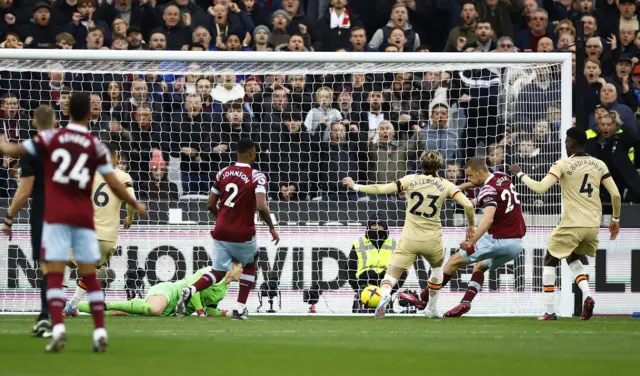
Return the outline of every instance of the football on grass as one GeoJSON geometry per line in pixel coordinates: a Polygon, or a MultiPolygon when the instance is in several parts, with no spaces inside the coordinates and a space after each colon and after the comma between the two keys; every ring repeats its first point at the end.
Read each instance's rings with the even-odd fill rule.
{"type": "Polygon", "coordinates": [[[362,291],[361,296],[361,300],[364,305],[373,308],[377,307],[380,300],[380,295],[381,291],[378,286],[369,285],[362,291]]]}

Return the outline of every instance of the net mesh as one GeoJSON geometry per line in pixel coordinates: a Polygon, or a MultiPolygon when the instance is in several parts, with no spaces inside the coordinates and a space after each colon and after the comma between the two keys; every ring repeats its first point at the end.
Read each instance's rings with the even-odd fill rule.
{"type": "MultiPolygon", "coordinates": [[[[92,92],[91,131],[104,141],[118,145],[121,167],[132,175],[137,195],[151,207],[148,219],[137,219],[131,230],[120,230],[118,251],[108,264],[116,273],[107,290],[107,300],[126,299],[126,289],[143,295],[155,283],[179,279],[210,263],[212,217],[206,209],[206,196],[215,173],[234,161],[236,142],[243,137],[253,137],[260,149],[255,167],[268,175],[270,207],[283,241],[277,246],[271,245],[266,229],[258,228],[260,271],[248,304],[250,311],[273,309],[281,313],[360,313],[357,296],[360,288],[380,281],[362,279],[354,268],[352,244],[365,234],[368,217],[380,213],[388,219],[392,238],[399,240],[405,209],[405,196],[366,197],[346,191],[338,182],[347,175],[362,183],[386,183],[418,170],[418,157],[424,149],[438,149],[444,157],[442,176],[457,183],[464,182],[464,160],[475,155],[486,159],[491,169],[504,172],[509,163],[519,163],[529,175],[540,180],[560,155],[560,64],[310,63],[222,63],[5,60],[1,74],[3,136],[14,143],[34,135],[30,127],[31,112],[42,103],[55,108],[60,127],[68,124],[68,94],[79,91],[92,92]]],[[[559,219],[561,201],[558,187],[540,196],[517,184],[529,228],[522,256],[487,276],[483,292],[475,302],[474,314],[527,315],[540,313],[542,260],[550,231],[559,219]]],[[[28,311],[38,309],[37,276],[31,256],[28,228],[28,212],[25,208],[16,219],[14,239],[0,239],[0,311],[28,311]]],[[[450,256],[464,236],[464,215],[454,203],[448,201],[442,213],[444,245],[450,256]]],[[[15,161],[5,159],[0,174],[0,195],[6,208],[15,193],[19,174],[15,161]]],[[[472,271],[463,268],[441,295],[440,308],[446,310],[458,302],[472,271]]],[[[419,258],[400,289],[420,290],[426,286],[429,265],[419,258]]],[[[234,285],[220,307],[232,308],[237,290],[234,285]]],[[[395,312],[411,311],[395,303],[395,312]]]]}

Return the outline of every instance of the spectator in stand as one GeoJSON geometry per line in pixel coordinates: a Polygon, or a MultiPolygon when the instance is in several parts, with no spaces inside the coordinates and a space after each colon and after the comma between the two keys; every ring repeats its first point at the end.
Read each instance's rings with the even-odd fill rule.
{"type": "Polygon", "coordinates": [[[56,114],[56,119],[58,119],[58,124],[61,129],[67,126],[70,120],[69,105],[69,101],[71,93],[71,88],[65,84],[60,90],[58,99],[56,105],[53,107],[59,110],[57,116],[56,114]]]}
{"type": "Polygon", "coordinates": [[[126,38],[127,34],[127,32],[129,26],[125,20],[121,18],[114,18],[113,22],[111,24],[112,40],[118,37],[127,39],[126,38]]]}
{"type": "MultiPolygon", "coordinates": [[[[99,20],[103,21],[108,25],[113,24],[115,18],[122,18],[130,27],[134,27],[141,31],[145,39],[150,35],[151,30],[159,25],[159,14],[154,6],[155,2],[148,0],[138,0],[135,4],[133,0],[115,0],[113,1],[100,1],[99,5],[94,14],[94,20],[99,20]]],[[[70,11],[68,23],[70,21],[73,10],[70,11]]]]}
{"type": "Polygon", "coordinates": [[[601,70],[603,76],[608,76],[614,73],[614,66],[611,58],[609,53],[605,53],[603,47],[602,42],[600,37],[592,37],[587,40],[586,44],[586,48],[587,58],[593,58],[599,60],[601,64],[601,70]]]}
{"type": "Polygon", "coordinates": [[[85,48],[89,50],[110,49],[104,45],[105,39],[105,34],[104,30],[97,26],[93,26],[95,27],[90,28],[85,40],[86,44],[85,48]]]}
{"type": "Polygon", "coordinates": [[[279,10],[274,12],[272,16],[272,26],[271,31],[269,35],[268,43],[276,47],[287,43],[289,39],[289,34],[287,28],[289,21],[288,16],[284,10],[279,10]]]}
{"type": "Polygon", "coordinates": [[[151,33],[149,40],[149,49],[157,51],[163,51],[167,49],[167,38],[165,33],[161,30],[157,29],[151,33]]]}
{"type": "Polygon", "coordinates": [[[110,142],[112,137],[109,136],[111,119],[108,114],[103,114],[102,107],[102,99],[99,93],[90,93],[91,101],[90,118],[88,128],[92,134],[100,139],[104,142],[110,142]]]}
{"type": "Polygon", "coordinates": [[[561,102],[561,92],[560,81],[552,79],[552,75],[548,68],[544,67],[536,68],[534,80],[525,86],[518,94],[515,109],[515,120],[520,123],[532,123],[547,115],[549,105],[561,102]]]}
{"type": "MultiPolygon", "coordinates": [[[[313,46],[315,51],[334,51],[340,48],[348,48],[350,45],[350,28],[357,24],[357,20],[353,18],[350,11],[347,6],[347,0],[331,0],[331,5],[327,14],[322,17],[314,27],[315,35],[312,35],[315,40],[313,46]]],[[[366,42],[366,33],[365,35],[365,44],[366,42]]]]}
{"type": "Polygon", "coordinates": [[[160,103],[153,102],[153,98],[149,93],[148,86],[143,77],[136,77],[131,85],[131,90],[129,98],[122,103],[122,119],[121,124],[127,129],[131,129],[130,123],[131,124],[133,113],[144,103],[151,104],[153,116],[158,122],[164,111],[160,103]]]}
{"type": "Polygon", "coordinates": [[[148,47],[144,41],[141,31],[138,27],[132,26],[127,29],[126,37],[130,50],[144,50],[148,48],[148,47]]]}
{"type": "Polygon", "coordinates": [[[244,89],[242,85],[236,82],[236,76],[232,74],[224,74],[216,77],[216,85],[211,93],[213,100],[218,103],[218,110],[213,110],[219,113],[222,113],[220,104],[224,104],[231,101],[234,101],[243,99],[245,95],[244,89]]]}
{"type": "Polygon", "coordinates": [[[540,149],[544,160],[544,164],[549,167],[559,159],[561,158],[561,141],[557,133],[552,132],[551,125],[547,120],[540,120],[535,123],[533,131],[533,140],[535,147],[540,149]]]}
{"type": "Polygon", "coordinates": [[[116,37],[112,39],[111,51],[112,50],[128,50],[129,48],[128,43],[126,39],[121,37],[116,37]]]}
{"type": "Polygon", "coordinates": [[[475,37],[475,41],[472,43],[468,43],[464,46],[462,50],[477,48],[481,49],[484,52],[494,51],[497,47],[497,43],[494,38],[494,32],[492,29],[491,23],[487,20],[480,19],[477,23],[474,33],[475,37]]]}
{"type": "Polygon", "coordinates": [[[139,189],[140,199],[147,202],[152,201],[150,202],[164,201],[175,202],[179,200],[178,189],[175,183],[169,181],[166,169],[166,162],[160,158],[156,158],[149,163],[149,170],[148,177],[139,180],[140,189],[139,189]]]}
{"type": "Polygon", "coordinates": [[[518,34],[521,30],[527,30],[530,18],[531,18],[536,10],[538,10],[538,0],[523,0],[523,10],[521,16],[517,18],[514,24],[514,36],[518,34]]]}
{"type": "Polygon", "coordinates": [[[197,26],[193,31],[192,36],[192,43],[198,43],[202,45],[205,51],[211,51],[215,50],[215,47],[211,45],[212,39],[211,35],[209,31],[206,27],[201,26],[197,26]]]}
{"type": "Polygon", "coordinates": [[[61,32],[61,26],[53,23],[51,17],[51,7],[48,3],[40,2],[33,7],[33,19],[28,24],[24,25],[20,28],[20,36],[24,43],[24,48],[30,48],[51,49],[55,48],[56,35],[61,32]]]}
{"type": "Polygon", "coordinates": [[[536,50],[536,52],[544,53],[547,52],[552,52],[554,49],[554,43],[550,38],[546,37],[539,39],[536,50]]]}
{"type": "MultiPolygon", "coordinates": [[[[634,113],[627,105],[619,103],[617,100],[618,96],[616,88],[612,83],[604,83],[600,92],[600,104],[610,112],[615,111],[618,115],[624,125],[627,127],[636,129],[637,125],[634,113]]],[[[594,114],[592,113],[589,119],[589,128],[594,130],[596,126],[594,114]]]]}
{"type": "Polygon", "coordinates": [[[59,49],[73,49],[75,44],[75,39],[71,34],[62,32],[64,33],[59,33],[56,37],[56,47],[59,49]]]}
{"type": "Polygon", "coordinates": [[[107,84],[105,95],[102,102],[104,111],[107,111],[112,119],[117,122],[122,122],[122,111],[123,107],[122,104],[123,100],[122,85],[116,81],[112,81],[107,84]]]}
{"type": "Polygon", "coordinates": [[[286,201],[292,201],[305,200],[315,195],[317,190],[316,184],[318,169],[316,155],[318,147],[318,139],[314,138],[302,128],[302,117],[299,112],[283,113],[284,126],[281,131],[280,139],[269,147],[270,151],[270,162],[269,166],[270,176],[270,191],[275,193],[278,199],[286,201]]]}
{"type": "MultiPolygon", "coordinates": [[[[252,129],[250,124],[244,120],[244,114],[242,104],[238,102],[229,102],[224,105],[223,121],[214,123],[211,133],[211,144],[212,148],[211,159],[211,171],[214,173],[223,169],[235,161],[238,141],[243,138],[249,138],[258,139],[252,133],[252,129]]],[[[263,153],[261,153],[261,166],[264,164],[263,153]]],[[[261,149],[268,144],[263,143],[259,144],[261,149]]],[[[277,135],[274,131],[274,136],[277,135]]],[[[270,134],[265,136],[271,136],[270,134]]]]}
{"type": "Polygon", "coordinates": [[[287,28],[288,34],[299,34],[303,35],[308,34],[313,34],[317,19],[312,20],[307,18],[305,15],[304,9],[300,6],[300,0],[282,0],[282,7],[289,22],[287,28]]]}
{"type": "MultiPolygon", "coordinates": [[[[402,113],[406,113],[409,114],[411,119],[419,120],[420,114],[420,98],[419,91],[414,85],[413,74],[407,72],[403,73],[395,73],[391,87],[391,91],[386,93],[386,100],[389,104],[391,112],[391,121],[398,122],[402,113]]],[[[408,129],[397,128],[398,134],[406,133],[408,129]]],[[[399,136],[397,137],[401,139],[405,139],[405,137],[399,136]]]]}
{"type": "Polygon", "coordinates": [[[368,132],[368,140],[372,140],[379,125],[382,121],[391,119],[388,103],[385,100],[383,93],[379,90],[371,90],[366,96],[366,103],[364,103],[363,110],[359,117],[358,126],[360,131],[364,132],[368,132]]]}
{"type": "MultiPolygon", "coordinates": [[[[550,164],[545,163],[545,159],[540,148],[535,143],[531,137],[519,137],[517,144],[517,152],[514,156],[512,163],[525,167],[528,175],[539,181],[545,177],[550,167],[550,164]]],[[[547,193],[542,196],[536,194],[530,191],[525,185],[520,182],[515,182],[516,189],[520,194],[520,199],[523,203],[524,207],[528,207],[528,211],[539,209],[546,204],[547,206],[558,199],[547,193]]]]}
{"type": "Polygon", "coordinates": [[[401,3],[397,3],[392,7],[390,19],[386,25],[375,32],[369,43],[369,47],[375,50],[379,50],[387,45],[390,35],[392,29],[398,27],[405,31],[405,40],[404,51],[415,51],[420,45],[420,36],[414,31],[412,26],[408,21],[408,14],[407,7],[401,3]]]}
{"type": "Polygon", "coordinates": [[[462,169],[460,164],[454,160],[449,160],[445,162],[444,178],[447,180],[457,185],[464,183],[462,169]]]}
{"type": "Polygon", "coordinates": [[[254,45],[252,49],[255,51],[273,51],[274,46],[269,44],[270,31],[268,27],[264,25],[259,25],[254,29],[253,36],[254,45]]]}
{"type": "Polygon", "coordinates": [[[513,38],[514,36],[514,27],[512,18],[515,18],[518,14],[522,12],[522,1],[510,1],[506,2],[498,0],[477,1],[476,6],[480,19],[486,19],[491,25],[492,30],[494,31],[496,36],[507,36],[513,38]]]}
{"type": "Polygon", "coordinates": [[[584,14],[581,18],[583,25],[583,30],[585,39],[587,39],[598,36],[598,23],[597,19],[594,15],[590,14],[584,14]]]}
{"type": "Polygon", "coordinates": [[[197,5],[189,0],[175,0],[174,3],[178,8],[184,25],[193,28],[197,27],[202,26],[208,27],[210,24],[209,15],[205,12],[197,5]]]}
{"type": "Polygon", "coordinates": [[[14,33],[9,33],[5,35],[4,40],[0,44],[0,48],[6,48],[10,49],[17,48],[23,48],[23,43],[20,38],[18,34],[14,33]]]}
{"type": "Polygon", "coordinates": [[[247,33],[241,42],[241,36],[233,32],[229,33],[224,44],[219,38],[218,38],[216,47],[212,49],[215,51],[251,51],[249,45],[251,38],[249,34],[247,33]]]}
{"type": "Polygon", "coordinates": [[[155,29],[155,32],[160,32],[164,34],[166,39],[166,49],[171,50],[186,50],[192,38],[189,26],[185,25],[181,18],[178,6],[174,5],[169,5],[163,11],[162,16],[163,24],[159,27],[155,29]]]}
{"type": "MultiPolygon", "coordinates": [[[[157,151],[162,161],[168,160],[169,155],[162,155],[162,149],[169,150],[171,141],[170,138],[170,129],[165,129],[163,124],[153,120],[152,109],[148,104],[144,104],[138,107],[133,115],[133,119],[131,127],[130,138],[131,138],[130,163],[132,167],[132,174],[137,174],[138,178],[142,178],[143,167],[148,165],[152,161],[153,153],[157,151]]],[[[139,181],[136,177],[134,181],[139,181]]]]}
{"type": "Polygon", "coordinates": [[[573,36],[574,38],[576,34],[576,30],[575,27],[571,21],[567,19],[562,19],[564,20],[559,21],[554,30],[556,35],[558,39],[562,36],[567,34],[573,36]]]}
{"type": "MultiPolygon", "coordinates": [[[[272,10],[267,10],[265,4],[260,1],[260,4],[258,4],[259,0],[242,0],[241,6],[251,20],[253,25],[263,25],[267,24],[269,20],[268,13],[272,12],[272,10]]],[[[272,6],[277,4],[277,2],[271,2],[272,6]]]]}
{"type": "Polygon", "coordinates": [[[300,35],[296,34],[292,34],[289,39],[286,45],[281,45],[276,47],[276,51],[299,52],[309,52],[308,48],[305,44],[305,39],[300,35]]]}
{"type": "Polygon", "coordinates": [[[488,146],[487,151],[487,156],[486,161],[487,165],[491,171],[505,172],[505,150],[503,145],[494,143],[488,146]]]}
{"type": "Polygon", "coordinates": [[[493,51],[498,52],[517,52],[517,49],[513,41],[510,37],[505,37],[498,38],[497,44],[497,48],[493,51]]]}
{"type": "MultiPolygon", "coordinates": [[[[624,202],[640,203],[640,177],[632,159],[633,154],[629,150],[637,143],[638,135],[635,123],[631,126],[625,124],[615,111],[605,112],[603,116],[599,116],[596,128],[587,130],[587,143],[585,149],[587,153],[605,162],[622,196],[624,202]]],[[[607,202],[611,201],[605,189],[601,194],[602,201],[607,202]]]]}
{"type": "MultiPolygon", "coordinates": [[[[20,102],[17,94],[13,92],[9,92],[2,96],[2,127],[0,137],[4,142],[10,142],[17,143],[26,140],[30,138],[30,129],[29,118],[23,111],[20,106],[20,102]]],[[[6,168],[10,167],[8,162],[3,165],[6,168]]],[[[8,161],[8,157],[3,160],[8,161]]]]}
{"type": "Polygon", "coordinates": [[[317,107],[312,108],[306,116],[304,124],[306,130],[316,137],[325,141],[330,139],[330,123],[342,121],[342,115],[339,111],[331,107],[333,102],[333,90],[327,87],[322,87],[316,91],[315,96],[317,107]]]}
{"type": "MultiPolygon", "coordinates": [[[[564,33],[559,36],[556,46],[557,50],[566,51],[568,51],[570,47],[575,47],[575,37],[569,33],[564,33]]],[[[575,58],[574,56],[574,60],[575,62],[575,58]]]]}
{"type": "MultiPolygon", "coordinates": [[[[379,124],[376,135],[369,147],[369,160],[370,164],[368,181],[372,184],[384,184],[390,182],[396,181],[405,175],[407,171],[407,141],[400,141],[396,139],[396,132],[390,121],[384,121],[379,124]]],[[[377,196],[377,199],[383,199],[395,197],[395,195],[377,196]]]]}
{"type": "Polygon", "coordinates": [[[548,13],[550,22],[555,22],[567,19],[574,23],[578,21],[583,13],[591,13],[593,10],[593,0],[543,0],[542,4],[544,8],[548,13]]]}
{"type": "MultiPolygon", "coordinates": [[[[600,61],[594,58],[589,58],[585,61],[584,74],[587,84],[585,88],[586,90],[583,96],[583,104],[585,113],[592,114],[600,101],[599,97],[602,86],[606,81],[601,76],[600,61]]],[[[574,84],[574,90],[576,90],[575,82],[574,84]]]]}
{"type": "Polygon", "coordinates": [[[462,47],[468,44],[475,44],[475,32],[478,14],[474,3],[467,0],[464,4],[460,15],[461,19],[460,25],[452,29],[449,33],[444,50],[446,52],[451,52],[460,51],[462,47]]]}
{"type": "Polygon", "coordinates": [[[225,41],[228,35],[232,32],[244,36],[247,32],[252,33],[254,26],[248,14],[240,9],[236,3],[230,1],[224,5],[220,3],[208,8],[208,12],[212,17],[211,28],[210,30],[212,38],[217,42],[219,37],[221,43],[225,41]]]}
{"type": "Polygon", "coordinates": [[[388,52],[386,48],[392,46],[396,47],[396,52],[405,52],[404,48],[406,41],[404,30],[398,27],[396,27],[390,30],[389,38],[387,41],[387,45],[384,52],[388,52]]]}
{"type": "Polygon", "coordinates": [[[307,113],[311,110],[313,102],[313,96],[309,92],[307,88],[305,75],[291,75],[288,80],[290,87],[290,91],[289,95],[290,99],[290,103],[297,105],[298,107],[302,109],[303,113],[307,113]]]}
{"type": "Polygon", "coordinates": [[[640,102],[640,65],[636,64],[633,69],[632,72],[631,77],[633,84],[633,88],[632,90],[638,101],[639,104],[640,102]]]}
{"type": "Polygon", "coordinates": [[[348,121],[357,123],[360,121],[361,105],[362,104],[354,102],[350,87],[344,86],[339,93],[336,101],[338,105],[338,108],[343,118],[348,121]]]}
{"type": "Polygon", "coordinates": [[[181,160],[180,167],[182,178],[182,188],[183,194],[206,194],[209,190],[209,170],[208,165],[211,144],[210,140],[212,119],[210,114],[202,113],[202,99],[196,94],[187,94],[182,113],[172,113],[171,136],[173,153],[178,154],[181,160]]]}
{"type": "Polygon", "coordinates": [[[553,32],[553,29],[548,26],[548,13],[543,9],[538,9],[531,16],[528,23],[528,29],[520,31],[516,34],[515,41],[516,46],[522,50],[537,52],[537,48],[539,40],[545,37],[551,38],[555,45],[556,36],[553,32]]]}
{"type": "Polygon", "coordinates": [[[632,64],[630,55],[622,55],[615,64],[615,74],[605,78],[606,81],[614,85],[618,94],[617,101],[618,102],[627,106],[635,113],[638,108],[638,100],[632,89],[633,84],[631,77],[632,64]]]}
{"type": "Polygon", "coordinates": [[[196,94],[200,95],[202,99],[203,107],[203,112],[210,113],[214,112],[213,105],[213,99],[211,95],[212,91],[212,84],[210,80],[206,77],[202,76],[197,79],[195,83],[196,90],[196,94]]]}
{"type": "MultiPolygon", "coordinates": [[[[78,0],[77,5],[77,12],[73,13],[72,20],[65,28],[64,31],[69,33],[75,38],[76,42],[74,48],[79,49],[90,49],[87,42],[93,37],[89,35],[96,27],[101,29],[103,33],[104,44],[109,47],[112,41],[111,32],[107,23],[101,20],[94,20],[93,16],[96,9],[95,0],[78,0]]],[[[103,46],[101,45],[98,49],[103,46]]]]}
{"type": "Polygon", "coordinates": [[[329,139],[321,141],[322,148],[320,170],[320,185],[323,192],[323,199],[327,201],[343,201],[355,198],[353,194],[340,184],[341,180],[354,172],[359,170],[357,162],[353,157],[348,144],[345,126],[340,122],[333,122],[330,126],[329,139]]]}
{"type": "Polygon", "coordinates": [[[620,56],[627,55],[631,58],[635,57],[637,61],[638,49],[634,42],[636,38],[636,31],[631,25],[626,25],[621,27],[619,34],[620,34],[620,39],[619,44],[616,35],[611,35],[607,41],[610,45],[612,52],[613,59],[616,60],[620,58],[620,56]]]}
{"type": "Polygon", "coordinates": [[[431,108],[430,117],[428,123],[419,129],[415,136],[411,139],[409,151],[408,166],[410,174],[420,172],[419,157],[424,150],[438,150],[443,156],[445,160],[454,160],[462,156],[457,155],[458,136],[458,132],[451,127],[451,120],[449,116],[449,108],[443,103],[438,103],[431,108]]]}
{"type": "Polygon", "coordinates": [[[359,26],[352,26],[350,30],[350,34],[349,41],[350,45],[346,47],[347,51],[354,52],[372,52],[377,50],[371,48],[367,43],[367,36],[366,31],[363,27],[359,26]]]}
{"type": "Polygon", "coordinates": [[[618,35],[619,31],[624,27],[630,27],[636,30],[640,30],[640,24],[639,19],[636,13],[637,8],[635,0],[618,0],[616,1],[602,4],[598,9],[599,24],[601,25],[601,36],[609,36],[613,34],[618,35]]]}

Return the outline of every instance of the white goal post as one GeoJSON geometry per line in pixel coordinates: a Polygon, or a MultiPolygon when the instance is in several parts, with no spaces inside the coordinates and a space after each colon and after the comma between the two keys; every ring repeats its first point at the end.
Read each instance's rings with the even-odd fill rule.
{"type": "MultiPolygon", "coordinates": [[[[532,168],[547,166],[564,154],[565,131],[572,125],[572,54],[568,53],[342,53],[34,50],[0,50],[0,90],[6,98],[17,96],[23,121],[38,104],[51,104],[64,120],[64,95],[81,89],[97,95],[95,133],[121,148],[121,157],[134,178],[139,194],[151,204],[151,217],[137,222],[130,231],[121,229],[118,254],[109,262],[116,276],[107,289],[107,300],[125,299],[125,287],[137,281],[142,294],[153,284],[186,276],[208,263],[211,250],[210,231],[215,219],[206,213],[206,188],[213,173],[233,160],[234,136],[246,134],[256,139],[261,151],[257,166],[269,176],[270,204],[282,241],[278,247],[269,242],[269,233],[257,219],[260,267],[248,306],[251,312],[258,311],[260,294],[264,296],[259,312],[266,313],[271,295],[276,314],[309,315],[309,294],[321,290],[312,309],[314,314],[344,315],[356,312],[349,260],[352,244],[364,234],[369,215],[377,213],[388,217],[390,235],[398,241],[405,208],[403,196],[369,200],[336,191],[335,177],[351,175],[363,182],[377,182],[413,171],[417,151],[437,146],[455,173],[470,155],[486,156],[501,171],[511,161],[529,161],[532,168]],[[325,93],[329,104],[321,104],[325,93]],[[381,124],[389,123],[390,133],[381,124]]],[[[487,275],[483,290],[474,302],[471,315],[530,316],[542,313],[542,260],[548,237],[560,214],[559,189],[541,199],[517,186],[525,209],[528,228],[524,252],[517,261],[487,275]]],[[[25,208],[17,219],[13,241],[0,237],[0,312],[30,312],[38,309],[39,300],[28,230],[28,212],[25,208]]],[[[463,217],[453,206],[443,210],[443,235],[447,259],[464,237],[463,217]]],[[[559,316],[573,315],[572,275],[566,264],[562,263],[556,298],[559,316]]],[[[458,303],[471,273],[463,270],[442,293],[438,307],[442,313],[458,303]]],[[[430,267],[418,259],[401,289],[420,290],[430,267]]],[[[10,169],[0,186],[3,214],[16,187],[10,169]]],[[[238,288],[233,285],[219,307],[232,308],[238,288]]],[[[406,310],[395,303],[397,314],[406,310]]]]}

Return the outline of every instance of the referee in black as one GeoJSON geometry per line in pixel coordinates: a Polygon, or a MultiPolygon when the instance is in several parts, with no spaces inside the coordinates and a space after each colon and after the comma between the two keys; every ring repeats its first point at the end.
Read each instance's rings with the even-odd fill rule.
{"type": "MultiPolygon", "coordinates": [[[[47,337],[51,332],[51,325],[49,321],[49,311],[46,297],[47,281],[47,275],[46,265],[40,257],[44,210],[44,166],[41,158],[28,155],[20,158],[20,166],[21,172],[17,191],[4,219],[2,231],[11,239],[13,218],[26,204],[29,198],[32,198],[29,216],[32,253],[32,257],[35,263],[40,265],[42,279],[40,284],[41,304],[41,310],[32,329],[32,335],[38,337],[47,337]]],[[[38,132],[53,128],[56,124],[54,110],[49,106],[41,105],[34,112],[33,124],[38,132]]]]}

